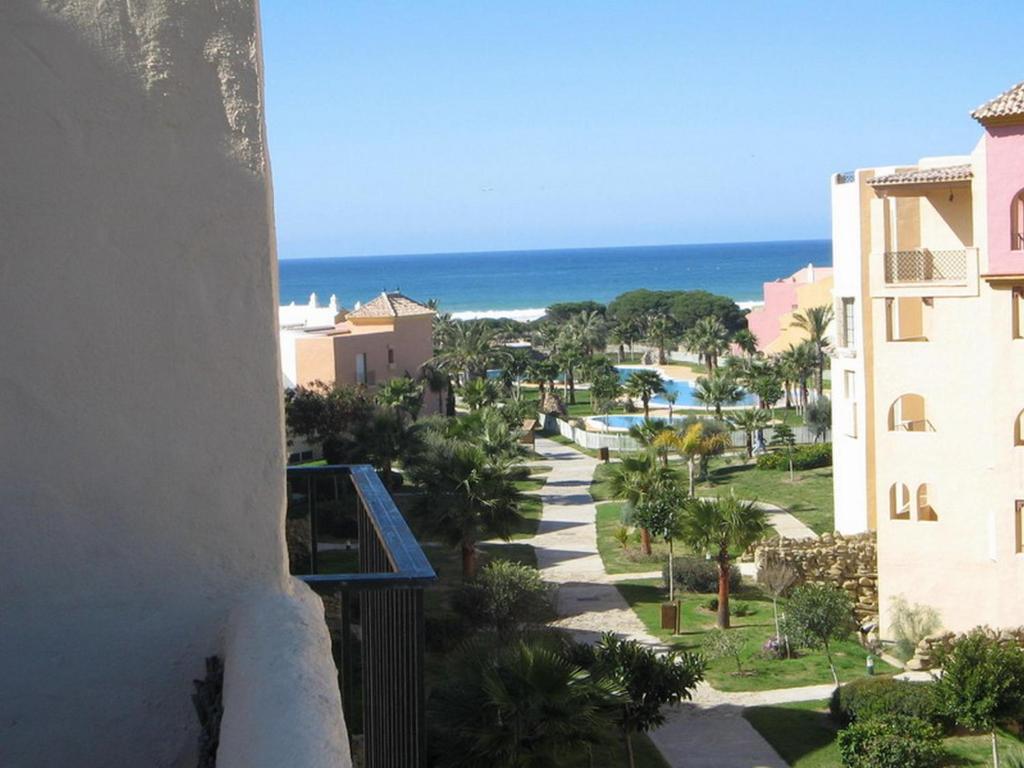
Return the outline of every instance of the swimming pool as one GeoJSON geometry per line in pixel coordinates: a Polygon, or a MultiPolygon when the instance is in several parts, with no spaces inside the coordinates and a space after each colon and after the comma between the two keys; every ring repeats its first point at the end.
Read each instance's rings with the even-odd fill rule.
{"type": "MultiPolygon", "coordinates": [[[[596,422],[597,430],[620,430],[625,431],[643,422],[644,418],[642,414],[634,415],[610,415],[596,416],[587,418],[588,426],[590,422],[596,422]]],[[[665,416],[655,415],[651,417],[651,421],[668,425],[669,419],[665,416]]],[[[687,417],[673,416],[671,420],[672,425],[680,425],[687,417]]]]}
{"type": "MultiPolygon", "coordinates": [[[[685,380],[664,379],[667,392],[674,392],[677,398],[674,407],[702,407],[702,404],[696,401],[693,396],[693,388],[691,382],[685,380]]],[[[620,381],[624,383],[629,377],[631,373],[642,368],[638,367],[617,367],[619,374],[620,381]]],[[[752,405],[755,401],[754,396],[746,393],[743,398],[733,405],[752,405]]],[[[650,400],[652,404],[667,406],[669,402],[661,395],[657,395],[650,400]]]]}

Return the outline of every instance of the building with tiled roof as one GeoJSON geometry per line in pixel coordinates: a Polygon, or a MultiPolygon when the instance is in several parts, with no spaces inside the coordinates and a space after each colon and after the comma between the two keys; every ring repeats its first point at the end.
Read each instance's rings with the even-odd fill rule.
{"type": "Polygon", "coordinates": [[[969,182],[973,175],[972,166],[968,163],[948,166],[929,168],[918,168],[882,175],[868,180],[868,184],[874,187],[925,184],[937,184],[956,182],[969,182]]]}
{"type": "Polygon", "coordinates": [[[971,114],[984,126],[978,141],[967,156],[922,158],[915,164],[867,168],[832,176],[834,349],[831,367],[834,504],[836,529],[845,534],[873,531],[877,534],[878,624],[883,640],[891,640],[898,598],[935,610],[946,630],[960,632],[981,624],[1001,628],[1024,625],[1024,429],[1024,397],[1017,383],[1024,379],[1024,82],[982,105],[971,114]]]}
{"type": "Polygon", "coordinates": [[[1024,80],[1008,90],[974,110],[970,115],[975,119],[985,124],[1009,123],[1024,120],[1024,80]]]}
{"type": "Polygon", "coordinates": [[[368,319],[376,320],[436,314],[433,309],[398,292],[382,292],[380,295],[347,314],[346,319],[355,321],[368,319]]]}

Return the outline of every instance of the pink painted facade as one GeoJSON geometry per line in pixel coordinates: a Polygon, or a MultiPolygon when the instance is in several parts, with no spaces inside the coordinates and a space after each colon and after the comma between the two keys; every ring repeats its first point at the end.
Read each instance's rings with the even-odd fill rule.
{"type": "Polygon", "coordinates": [[[986,191],[988,237],[989,273],[999,275],[1011,274],[1018,275],[1024,274],[1024,251],[1019,240],[1014,249],[1012,241],[1013,201],[1024,189],[1024,124],[988,126],[985,133],[986,191]]]}
{"type": "Polygon", "coordinates": [[[783,333],[783,318],[800,308],[799,301],[799,288],[832,277],[832,269],[809,265],[790,276],[763,284],[763,306],[752,310],[747,316],[748,328],[756,336],[759,350],[764,351],[783,333]]]}

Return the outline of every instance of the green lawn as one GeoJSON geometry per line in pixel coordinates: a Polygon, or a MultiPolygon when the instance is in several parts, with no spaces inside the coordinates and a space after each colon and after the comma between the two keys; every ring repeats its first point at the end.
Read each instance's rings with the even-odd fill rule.
{"type": "MultiPolygon", "coordinates": [[[[745,585],[732,598],[733,607],[740,601],[753,609],[752,615],[732,618],[733,631],[745,638],[741,655],[743,674],[738,674],[735,661],[731,659],[710,660],[706,677],[711,686],[723,691],[752,691],[796,687],[831,682],[831,675],[823,651],[801,650],[797,658],[782,660],[765,659],[761,654],[762,644],[775,633],[771,601],[755,587],[745,585]]],[[[618,584],[618,589],[651,634],[681,650],[700,651],[705,636],[715,625],[715,615],[704,606],[713,595],[698,595],[684,592],[681,597],[682,609],[681,634],[675,636],[660,627],[660,606],[668,595],[659,580],[638,580],[618,584]]],[[[840,680],[847,681],[864,675],[866,652],[854,639],[835,644],[832,650],[840,680]]],[[[880,674],[898,671],[881,662],[876,662],[876,671],[880,674]]]]}
{"type": "MultiPolygon", "coordinates": [[[[512,541],[532,538],[536,533],[542,513],[542,502],[536,495],[526,494],[520,504],[521,519],[514,527],[511,536],[512,541]]],[[[537,491],[544,485],[545,481],[544,477],[535,472],[530,478],[516,482],[516,487],[523,492],[537,491]]],[[[543,471],[550,471],[550,467],[545,467],[543,471]]]]}
{"type": "MultiPolygon", "coordinates": [[[[596,524],[598,549],[604,563],[606,571],[611,574],[630,573],[641,573],[660,570],[667,560],[667,544],[659,540],[652,540],[652,555],[642,555],[638,532],[635,532],[626,549],[612,537],[621,524],[623,502],[606,502],[597,505],[597,517],[596,524]]],[[[677,543],[676,548],[677,554],[685,550],[677,543]]]]}
{"type": "MultiPolygon", "coordinates": [[[[625,745],[620,740],[616,740],[609,746],[603,749],[599,755],[596,751],[592,764],[588,755],[580,755],[575,759],[561,764],[566,768],[591,768],[591,765],[603,768],[628,768],[628,758],[625,745]]],[[[669,768],[669,764],[664,759],[653,743],[644,733],[633,737],[633,745],[637,768],[669,768]]]]}
{"type": "MultiPolygon", "coordinates": [[[[731,455],[711,459],[708,480],[697,485],[697,492],[701,495],[710,496],[719,495],[733,491],[742,498],[755,499],[782,507],[818,533],[831,532],[834,528],[833,475],[831,467],[799,471],[794,482],[790,482],[788,471],[761,470],[741,456],[731,455]]],[[[597,502],[613,499],[609,482],[615,464],[597,466],[590,492],[597,502]]],[[[681,479],[687,481],[687,469],[681,461],[673,460],[670,464],[679,474],[681,479]]]]}
{"type": "MultiPolygon", "coordinates": [[[[833,768],[841,764],[835,740],[837,727],[828,716],[828,701],[812,701],[778,705],[751,707],[742,714],[792,768],[833,768]]],[[[945,766],[990,766],[991,756],[989,735],[964,735],[944,738],[944,746],[949,754],[945,766]]],[[[998,735],[1001,756],[1005,757],[1021,751],[1024,745],[1012,735],[1004,732],[998,735]]]]}

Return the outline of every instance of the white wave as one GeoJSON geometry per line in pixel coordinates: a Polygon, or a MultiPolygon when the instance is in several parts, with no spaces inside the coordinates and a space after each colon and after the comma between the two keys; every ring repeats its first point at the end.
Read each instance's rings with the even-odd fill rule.
{"type": "Polygon", "coordinates": [[[458,320],[489,319],[508,319],[523,322],[528,322],[539,319],[546,313],[545,308],[525,308],[521,309],[501,310],[472,310],[455,312],[451,313],[452,318],[458,320]]]}
{"type": "Polygon", "coordinates": [[[764,301],[739,301],[741,302],[736,302],[738,307],[742,310],[745,309],[750,310],[759,308],[763,307],[764,301]]]}

